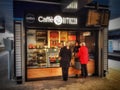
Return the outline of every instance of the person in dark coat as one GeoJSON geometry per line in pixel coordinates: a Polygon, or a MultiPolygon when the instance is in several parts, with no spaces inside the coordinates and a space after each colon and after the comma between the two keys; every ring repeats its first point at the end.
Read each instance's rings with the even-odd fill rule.
{"type": "MultiPolygon", "coordinates": [[[[73,50],[74,55],[75,65],[74,67],[77,69],[80,69],[81,68],[78,56],[78,52],[80,47],[79,42],[76,41],[75,46],[73,50]]],[[[77,79],[78,75],[78,74],[76,74],[75,76],[77,79]]]]}
{"type": "Polygon", "coordinates": [[[62,68],[62,76],[64,81],[67,81],[68,79],[68,70],[69,68],[72,55],[71,48],[70,50],[69,43],[66,43],[66,46],[62,47],[60,51],[59,55],[61,59],[60,61],[60,65],[62,68]]]}
{"type": "Polygon", "coordinates": [[[81,65],[81,73],[83,78],[86,78],[88,76],[87,65],[89,57],[88,51],[88,47],[87,49],[85,42],[83,42],[79,45],[81,46],[79,50],[78,55],[81,65]]]}
{"type": "Polygon", "coordinates": [[[77,62],[79,61],[78,55],[77,57],[77,54],[79,50],[80,46],[78,42],[77,43],[76,41],[75,46],[73,50],[74,55],[76,63],[77,62]]]}

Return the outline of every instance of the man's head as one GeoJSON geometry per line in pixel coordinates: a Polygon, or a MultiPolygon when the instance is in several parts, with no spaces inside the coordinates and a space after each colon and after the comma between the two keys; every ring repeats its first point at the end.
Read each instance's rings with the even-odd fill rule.
{"type": "Polygon", "coordinates": [[[69,42],[65,42],[65,46],[70,46],[70,43],[69,42]]]}

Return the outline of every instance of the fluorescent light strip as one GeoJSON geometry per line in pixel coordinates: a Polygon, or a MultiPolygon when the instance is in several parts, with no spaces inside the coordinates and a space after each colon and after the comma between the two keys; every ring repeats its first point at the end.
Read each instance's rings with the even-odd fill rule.
{"type": "Polygon", "coordinates": [[[52,2],[44,1],[32,0],[15,0],[18,1],[23,1],[36,3],[40,3],[51,4],[58,4],[58,5],[62,3],[52,2]]]}

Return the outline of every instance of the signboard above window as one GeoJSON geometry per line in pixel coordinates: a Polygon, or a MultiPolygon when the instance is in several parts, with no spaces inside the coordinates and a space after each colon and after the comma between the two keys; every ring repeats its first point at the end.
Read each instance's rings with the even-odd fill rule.
{"type": "Polygon", "coordinates": [[[110,13],[109,13],[110,11],[109,10],[101,9],[102,10],[98,9],[85,9],[81,10],[82,11],[76,13],[66,12],[62,13],[64,12],[52,12],[54,13],[48,12],[49,13],[43,12],[33,12],[35,11],[26,12],[25,15],[24,19],[25,21],[25,27],[30,28],[44,28],[46,27],[51,29],[52,28],[72,28],[76,29],[74,28],[87,27],[107,27],[108,25],[110,13]]]}
{"type": "Polygon", "coordinates": [[[68,27],[66,28],[71,27],[72,27],[72,28],[77,26],[78,24],[78,19],[77,14],[69,13],[70,14],[66,13],[41,13],[29,12],[27,13],[26,13],[24,18],[26,26],[29,27],[57,27],[59,28],[64,27],[68,27]]]}

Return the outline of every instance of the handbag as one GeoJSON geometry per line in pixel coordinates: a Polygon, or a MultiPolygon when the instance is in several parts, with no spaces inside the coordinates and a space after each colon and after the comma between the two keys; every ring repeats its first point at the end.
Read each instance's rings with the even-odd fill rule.
{"type": "Polygon", "coordinates": [[[75,62],[74,68],[80,70],[81,69],[81,65],[80,62],[75,62]]]}

